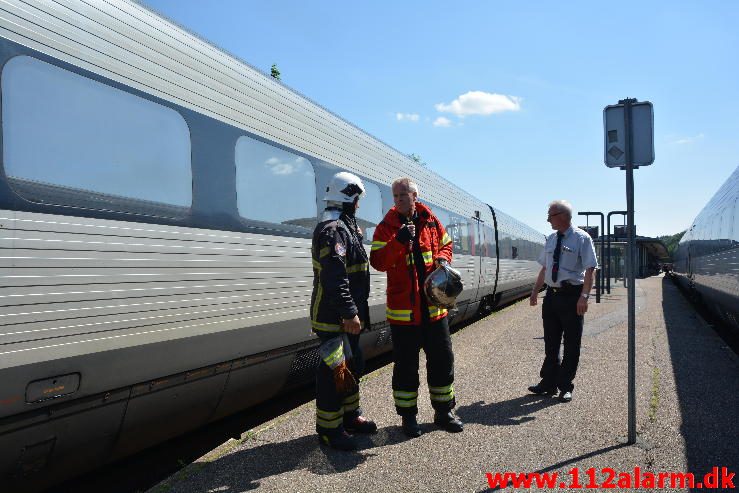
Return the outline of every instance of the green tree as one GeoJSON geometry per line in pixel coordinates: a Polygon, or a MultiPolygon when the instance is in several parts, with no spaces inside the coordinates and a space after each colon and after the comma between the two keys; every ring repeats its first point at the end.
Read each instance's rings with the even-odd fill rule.
{"type": "Polygon", "coordinates": [[[276,65],[277,64],[273,64],[271,67],[271,71],[270,75],[275,79],[277,80],[281,80],[281,74],[279,70],[276,65]]]}
{"type": "Polygon", "coordinates": [[[427,164],[426,162],[422,160],[420,156],[414,153],[412,153],[408,155],[411,159],[420,165],[425,167],[427,164]]]}
{"type": "Polygon", "coordinates": [[[670,256],[674,258],[674,255],[677,249],[678,244],[686,231],[682,231],[682,232],[671,235],[660,236],[656,238],[663,242],[667,248],[670,256]]]}

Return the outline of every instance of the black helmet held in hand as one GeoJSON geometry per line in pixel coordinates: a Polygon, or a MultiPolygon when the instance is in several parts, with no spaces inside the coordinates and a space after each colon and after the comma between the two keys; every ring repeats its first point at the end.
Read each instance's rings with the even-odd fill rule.
{"type": "Polygon", "coordinates": [[[443,308],[451,308],[455,305],[457,296],[463,291],[463,285],[460,273],[456,270],[450,267],[445,262],[426,278],[424,285],[424,290],[429,301],[443,308]]]}

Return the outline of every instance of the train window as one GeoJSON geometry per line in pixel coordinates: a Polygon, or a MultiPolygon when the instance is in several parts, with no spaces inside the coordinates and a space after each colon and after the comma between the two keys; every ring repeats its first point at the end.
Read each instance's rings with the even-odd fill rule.
{"type": "Polygon", "coordinates": [[[358,223],[364,234],[364,242],[371,243],[376,227],[383,219],[382,200],[380,189],[376,184],[363,180],[365,188],[365,194],[360,200],[359,208],[357,212],[358,223]]]}
{"type": "Polygon", "coordinates": [[[489,226],[485,226],[484,229],[486,253],[484,254],[488,257],[496,257],[495,234],[493,229],[489,226]]]}
{"type": "Polygon", "coordinates": [[[436,216],[444,227],[446,231],[450,222],[450,217],[448,212],[442,208],[430,205],[432,211],[436,216]]]}
{"type": "Polygon", "coordinates": [[[16,56],[5,64],[2,74],[2,102],[4,169],[11,185],[18,194],[34,201],[147,214],[185,214],[192,203],[191,147],[189,129],[181,115],[172,109],[28,56],[16,56]]]}
{"type": "Polygon", "coordinates": [[[308,159],[247,136],[242,136],[237,140],[235,152],[237,203],[239,213],[243,218],[272,223],[291,225],[311,232],[317,223],[316,189],[314,169],[308,159]]]}
{"type": "Polygon", "coordinates": [[[734,242],[739,242],[739,198],[737,198],[734,203],[733,214],[733,228],[731,238],[734,242]]]}
{"type": "Polygon", "coordinates": [[[463,254],[467,255],[471,254],[470,228],[467,221],[461,217],[450,213],[450,222],[446,229],[446,230],[453,242],[453,252],[457,254],[463,254]]]}

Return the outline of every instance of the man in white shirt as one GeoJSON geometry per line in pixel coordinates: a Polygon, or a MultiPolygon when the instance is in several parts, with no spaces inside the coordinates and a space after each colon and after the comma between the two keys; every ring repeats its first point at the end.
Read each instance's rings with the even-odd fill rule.
{"type": "Polygon", "coordinates": [[[553,395],[559,389],[559,399],[563,402],[572,401],[573,382],[578,366],[584,319],[593,282],[593,274],[598,265],[593,241],[587,233],[571,224],[572,207],[567,201],[559,200],[549,204],[548,221],[556,232],[548,237],[538,261],[542,266],[530,297],[530,306],[538,305],[538,293],[546,281],[547,289],[542,308],[545,346],[545,358],[540,371],[541,381],[536,385],[530,386],[527,390],[538,395],[553,395]],[[560,363],[559,350],[564,337],[563,357],[560,363]]]}

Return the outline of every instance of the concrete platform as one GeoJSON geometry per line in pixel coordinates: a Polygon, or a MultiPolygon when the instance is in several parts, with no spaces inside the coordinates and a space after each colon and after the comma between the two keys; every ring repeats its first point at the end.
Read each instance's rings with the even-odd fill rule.
{"type": "MultiPolygon", "coordinates": [[[[531,308],[526,301],[519,302],[465,328],[453,336],[456,364],[457,413],[467,426],[462,434],[449,434],[431,425],[432,413],[424,383],[419,392],[420,421],[425,432],[422,437],[408,441],[401,432],[391,396],[391,364],[365,377],[362,384],[362,407],[379,424],[378,434],[360,438],[362,449],[355,453],[336,452],[319,446],[314,430],[315,402],[308,403],[256,429],[244,432],[240,440],[230,440],[150,490],[156,492],[322,491],[387,492],[411,491],[466,492],[490,491],[486,472],[558,472],[566,485],[572,481],[569,471],[577,466],[583,486],[587,483],[586,468],[596,468],[598,484],[607,479],[600,469],[611,468],[616,472],[633,472],[635,465],[646,471],[692,472],[701,477],[715,465],[739,473],[739,358],[692,309],[670,279],[655,277],[637,281],[637,445],[626,447],[627,419],[627,340],[626,291],[619,285],[599,304],[591,303],[587,317],[573,402],[560,404],[557,399],[528,395],[527,386],[537,382],[543,355],[541,305],[531,308]]],[[[666,488],[661,491],[688,491],[680,488],[666,488]]]]}

